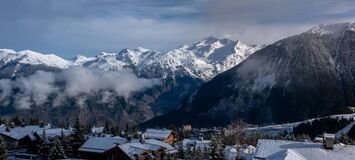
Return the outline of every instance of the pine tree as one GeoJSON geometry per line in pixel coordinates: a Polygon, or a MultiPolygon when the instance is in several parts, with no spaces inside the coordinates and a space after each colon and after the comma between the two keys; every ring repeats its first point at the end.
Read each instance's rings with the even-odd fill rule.
{"type": "Polygon", "coordinates": [[[84,141],[84,137],[83,128],[81,124],[80,125],[79,117],[77,117],[74,125],[75,133],[74,132],[74,137],[77,142],[82,142],[84,141]]]}
{"type": "Polygon", "coordinates": [[[42,140],[41,140],[39,144],[40,144],[38,152],[39,156],[40,156],[44,159],[49,160],[50,150],[51,147],[48,140],[46,139],[45,130],[43,130],[42,140]]]}
{"type": "Polygon", "coordinates": [[[355,139],[355,125],[353,125],[349,131],[348,133],[348,137],[352,139],[355,139]]]}
{"type": "Polygon", "coordinates": [[[214,135],[214,136],[211,137],[210,147],[211,145],[210,159],[215,160],[223,159],[222,158],[223,147],[221,145],[220,141],[218,137],[214,135]]]}
{"type": "Polygon", "coordinates": [[[58,141],[54,141],[51,146],[49,153],[49,157],[52,159],[63,159],[67,158],[65,154],[64,148],[63,147],[60,141],[56,140],[58,141]]]}
{"type": "Polygon", "coordinates": [[[0,137],[0,160],[4,160],[7,159],[7,153],[5,141],[4,142],[3,138],[0,137]]]}
{"type": "Polygon", "coordinates": [[[22,121],[20,119],[18,115],[16,115],[12,120],[12,122],[14,122],[16,126],[21,125],[22,121]]]}
{"type": "Polygon", "coordinates": [[[110,133],[109,132],[109,124],[107,120],[105,123],[104,131],[102,131],[106,134],[110,133]]]}
{"type": "Polygon", "coordinates": [[[185,157],[185,151],[184,151],[182,142],[178,144],[178,158],[184,159],[185,157]]]}

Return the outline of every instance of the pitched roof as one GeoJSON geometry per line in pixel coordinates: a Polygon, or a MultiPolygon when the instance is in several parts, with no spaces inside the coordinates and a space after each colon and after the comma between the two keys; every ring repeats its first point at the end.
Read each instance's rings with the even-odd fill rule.
{"type": "Polygon", "coordinates": [[[167,138],[172,132],[172,130],[165,130],[151,129],[147,129],[145,133],[143,134],[145,134],[147,138],[152,139],[158,139],[163,140],[167,138]]]}
{"type": "Polygon", "coordinates": [[[295,160],[293,159],[302,160],[310,159],[315,160],[325,160],[323,159],[332,160],[351,160],[355,154],[355,146],[339,144],[335,145],[333,150],[328,150],[324,149],[323,144],[319,143],[303,142],[290,141],[278,140],[272,140],[260,139],[258,142],[255,155],[256,158],[261,158],[271,160],[277,160],[282,159],[295,160]]]}
{"type": "Polygon", "coordinates": [[[28,125],[30,126],[17,127],[11,128],[10,131],[0,130],[0,133],[7,136],[17,140],[21,139],[27,136],[28,136],[32,139],[36,139],[36,138],[34,134],[37,133],[37,135],[42,136],[44,130],[45,130],[46,136],[50,138],[53,138],[57,136],[61,136],[62,131],[62,129],[65,136],[66,136],[70,135],[73,131],[60,128],[45,128],[47,127],[42,128],[38,126],[34,125],[28,125]]]}
{"type": "MultiPolygon", "coordinates": [[[[68,136],[74,133],[74,132],[75,131],[66,129],[60,128],[53,128],[49,129],[46,129],[45,132],[47,137],[52,138],[59,136],[63,135],[62,134],[62,132],[64,136],[68,136]]],[[[40,134],[39,132],[38,134],[40,134]]]]}
{"type": "Polygon", "coordinates": [[[89,138],[79,149],[79,151],[86,152],[99,153],[103,153],[116,146],[117,145],[119,145],[125,143],[127,140],[121,137],[117,136],[115,137],[89,137],[89,138]]]}
{"type": "Polygon", "coordinates": [[[144,143],[136,142],[134,142],[123,144],[119,146],[129,157],[133,158],[135,154],[139,154],[138,155],[143,153],[146,151],[156,151],[161,148],[162,148],[166,149],[166,153],[170,154],[178,152],[177,151],[175,148],[168,144],[164,142],[158,140],[152,139],[146,139],[144,143]]]}
{"type": "Polygon", "coordinates": [[[24,137],[28,136],[32,139],[36,139],[35,138],[33,134],[37,132],[38,133],[42,133],[45,128],[42,128],[38,126],[26,126],[22,127],[15,127],[10,129],[10,131],[4,131],[0,133],[2,134],[17,140],[24,138],[24,137]]]}
{"type": "Polygon", "coordinates": [[[165,148],[167,153],[176,153],[177,151],[176,149],[169,144],[158,140],[152,139],[147,139],[146,141],[145,139],[145,144],[149,144],[163,147],[164,148],[165,148]]]}
{"type": "Polygon", "coordinates": [[[203,141],[198,140],[184,139],[182,143],[183,143],[183,148],[186,150],[188,146],[188,145],[192,145],[196,148],[194,149],[209,149],[210,147],[210,142],[212,141],[208,140],[201,140],[203,141]]]}

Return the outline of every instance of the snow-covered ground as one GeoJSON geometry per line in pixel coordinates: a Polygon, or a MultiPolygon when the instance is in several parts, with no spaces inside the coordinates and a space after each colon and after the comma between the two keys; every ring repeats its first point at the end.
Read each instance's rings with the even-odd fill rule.
{"type": "MultiPolygon", "coordinates": [[[[286,131],[289,133],[291,133],[292,132],[294,127],[298,126],[299,124],[304,123],[311,122],[318,119],[324,118],[326,117],[323,117],[319,118],[315,118],[302,121],[298,122],[289,123],[276,125],[271,125],[259,127],[252,127],[244,128],[243,131],[245,131],[247,133],[256,133],[265,135],[276,136],[286,131]]],[[[353,114],[344,114],[332,115],[328,117],[335,118],[344,118],[346,119],[355,118],[355,113],[351,113],[353,114]]],[[[341,135],[341,133],[347,133],[355,122],[353,122],[341,130],[336,133],[339,137],[336,136],[338,139],[341,135]]]]}

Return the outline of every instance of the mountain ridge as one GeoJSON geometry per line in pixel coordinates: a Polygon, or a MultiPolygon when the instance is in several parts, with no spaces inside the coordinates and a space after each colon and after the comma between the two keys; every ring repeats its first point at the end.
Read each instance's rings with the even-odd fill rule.
{"type": "Polygon", "coordinates": [[[200,86],[198,90],[181,104],[178,110],[156,118],[142,124],[142,126],[166,126],[172,124],[178,125],[185,124],[191,124],[199,126],[205,126],[226,125],[238,119],[243,119],[249,123],[260,124],[281,123],[301,120],[314,117],[346,112],[348,112],[347,106],[355,106],[354,88],[355,90],[355,80],[352,78],[355,73],[355,59],[351,57],[355,54],[355,33],[353,29],[354,23],[347,23],[343,24],[335,24],[328,26],[320,25],[317,31],[313,28],[309,31],[280,40],[257,51],[242,62],[234,67],[218,75],[206,83],[200,86]]]}
{"type": "MultiPolygon", "coordinates": [[[[102,52],[95,56],[89,57],[78,55],[68,60],[56,56],[52,54],[42,54],[30,51],[26,51],[0,50],[4,52],[9,52],[10,58],[3,56],[8,53],[0,54],[0,86],[6,86],[11,83],[15,85],[11,91],[6,91],[6,94],[11,93],[17,98],[0,99],[0,115],[28,115],[37,116],[36,113],[43,111],[41,118],[46,121],[50,121],[57,124],[74,117],[76,113],[89,123],[103,123],[108,120],[110,123],[124,126],[125,123],[136,124],[156,116],[175,109],[182,99],[189,95],[199,86],[217,74],[227,69],[240,62],[248,56],[254,51],[262,47],[259,45],[247,45],[240,42],[224,39],[210,37],[190,45],[185,45],[169,51],[163,52],[147,49],[140,47],[133,49],[124,49],[119,52],[115,53],[102,52]],[[112,78],[107,82],[93,74],[100,72],[107,72],[113,74],[100,73],[99,75],[110,77],[117,75],[115,72],[126,74],[125,70],[130,70],[134,74],[129,74],[130,77],[142,78],[147,80],[158,79],[161,81],[160,85],[155,85],[150,88],[145,88],[139,91],[133,92],[123,98],[110,90],[102,90],[80,94],[74,98],[55,93],[48,95],[53,90],[62,91],[70,81],[63,82],[63,77],[58,80],[52,78],[58,78],[57,74],[62,75],[62,72],[69,74],[79,73],[80,78],[76,75],[71,75],[68,80],[71,78],[79,79],[83,77],[89,78],[94,85],[98,85],[97,80],[98,78],[103,84],[115,82],[112,78]],[[26,89],[34,86],[28,85],[27,78],[33,81],[36,76],[40,76],[47,84],[43,85],[46,92],[38,94],[41,90],[30,91],[26,89]],[[40,99],[42,103],[31,103],[37,100],[36,95],[46,95],[40,99]],[[27,107],[20,107],[16,106],[19,102],[25,103],[27,107]],[[29,55],[29,60],[23,61],[25,53],[29,55]],[[54,56],[59,59],[56,61],[51,61],[54,56]],[[34,98],[28,94],[37,93],[34,98]],[[45,71],[40,74],[36,74],[38,71],[45,71]],[[111,102],[106,103],[109,99],[111,102]],[[22,86],[25,88],[17,88],[22,86]]],[[[84,88],[98,88],[95,86],[88,86],[84,88]]],[[[126,84],[131,88],[139,84],[131,85],[126,84]]],[[[80,86],[90,85],[83,82],[80,86]]],[[[4,94],[0,88],[0,95],[4,94]]],[[[120,87],[119,82],[117,82],[117,87],[120,87]]]]}

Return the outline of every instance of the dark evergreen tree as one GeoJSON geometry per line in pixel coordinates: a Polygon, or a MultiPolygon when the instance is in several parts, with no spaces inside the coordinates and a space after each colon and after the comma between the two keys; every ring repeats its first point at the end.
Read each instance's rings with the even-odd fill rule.
{"type": "Polygon", "coordinates": [[[348,133],[348,137],[354,140],[355,140],[355,125],[353,125],[349,131],[348,133]]]}
{"type": "Polygon", "coordinates": [[[219,137],[215,135],[214,134],[211,138],[210,147],[211,145],[210,158],[210,159],[214,160],[218,160],[223,159],[223,147],[219,137]]]}
{"type": "Polygon", "coordinates": [[[103,132],[106,134],[109,134],[109,130],[110,130],[108,121],[107,122],[106,120],[105,125],[103,132]]]}
{"type": "Polygon", "coordinates": [[[84,133],[83,128],[80,122],[79,117],[77,117],[75,121],[74,127],[75,131],[74,133],[74,137],[77,142],[83,142],[85,140],[84,137],[84,133]]]}
{"type": "Polygon", "coordinates": [[[6,160],[7,158],[7,153],[5,141],[4,142],[3,138],[0,137],[0,160],[6,160]]]}
{"type": "Polygon", "coordinates": [[[67,158],[65,154],[64,148],[63,147],[60,141],[58,140],[53,142],[52,141],[51,147],[49,153],[49,157],[52,159],[63,159],[67,158]]]}
{"type": "Polygon", "coordinates": [[[49,160],[50,158],[50,151],[51,147],[49,142],[46,138],[45,134],[45,130],[43,133],[42,140],[38,143],[40,144],[39,148],[38,153],[39,156],[43,158],[41,159],[49,160]]]}
{"type": "Polygon", "coordinates": [[[178,144],[178,158],[184,159],[185,157],[185,151],[184,151],[182,142],[178,144]]]}
{"type": "Polygon", "coordinates": [[[23,124],[22,123],[22,122],[18,115],[17,115],[13,118],[12,119],[12,123],[13,121],[16,126],[23,124]]]}

